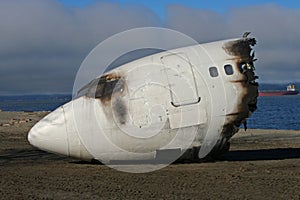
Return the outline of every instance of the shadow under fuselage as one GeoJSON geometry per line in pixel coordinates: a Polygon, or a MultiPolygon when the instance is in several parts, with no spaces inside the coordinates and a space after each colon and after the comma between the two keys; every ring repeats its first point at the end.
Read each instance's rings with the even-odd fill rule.
{"type": "MultiPolygon", "coordinates": [[[[220,161],[234,162],[237,161],[250,161],[277,160],[292,159],[296,159],[300,158],[300,148],[278,148],[274,149],[268,149],[246,150],[235,150],[225,153],[220,161]]],[[[31,162],[36,163],[50,162],[59,160],[61,161],[65,161],[76,164],[100,164],[100,162],[91,161],[93,162],[78,161],[70,160],[68,157],[57,155],[34,149],[27,149],[25,150],[9,150],[0,153],[0,165],[6,164],[12,162],[16,162],[21,161],[23,164],[24,160],[26,163],[31,162]]],[[[138,164],[143,162],[138,161],[130,164],[138,164]]],[[[116,163],[123,164],[128,164],[130,163],[123,161],[125,162],[116,163]]],[[[211,162],[212,160],[204,160],[204,162],[211,162]]],[[[218,163],[218,160],[214,160],[214,162],[217,161],[218,163]]],[[[159,164],[154,162],[153,164],[159,164]]],[[[193,163],[192,161],[188,163],[193,163]]]]}
{"type": "Polygon", "coordinates": [[[236,150],[230,151],[223,155],[224,156],[224,160],[229,161],[249,161],[270,160],[276,160],[291,159],[295,159],[300,158],[300,148],[278,148],[274,149],[267,149],[247,150],[236,150]]]}

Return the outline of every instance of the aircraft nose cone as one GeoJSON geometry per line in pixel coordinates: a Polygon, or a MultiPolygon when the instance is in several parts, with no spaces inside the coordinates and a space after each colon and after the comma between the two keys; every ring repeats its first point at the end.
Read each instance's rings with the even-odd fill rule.
{"type": "Polygon", "coordinates": [[[48,115],[37,123],[30,131],[28,135],[28,140],[30,144],[42,150],[43,150],[64,155],[69,155],[68,144],[68,137],[67,133],[65,120],[63,107],[60,107],[48,115]]]}

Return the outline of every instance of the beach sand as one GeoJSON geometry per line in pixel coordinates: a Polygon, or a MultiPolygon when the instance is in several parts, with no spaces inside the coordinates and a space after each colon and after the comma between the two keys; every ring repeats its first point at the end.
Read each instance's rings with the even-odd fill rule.
{"type": "Polygon", "coordinates": [[[255,199],[300,199],[300,131],[268,130],[241,130],[232,140],[231,150],[224,157],[224,161],[205,163],[173,164],[161,170],[144,174],[131,174],[117,171],[104,165],[94,164],[83,162],[73,159],[44,152],[31,147],[27,141],[27,133],[34,124],[48,113],[44,112],[25,113],[21,112],[0,112],[0,199],[150,199],[255,199]]]}

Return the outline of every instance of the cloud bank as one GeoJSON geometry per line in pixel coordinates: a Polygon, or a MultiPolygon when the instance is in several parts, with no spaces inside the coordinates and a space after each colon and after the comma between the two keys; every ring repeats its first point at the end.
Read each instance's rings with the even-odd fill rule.
{"type": "Polygon", "coordinates": [[[57,0],[1,0],[0,6],[0,94],[37,93],[71,93],[76,72],[86,55],[100,42],[112,35],[128,29],[147,26],[162,26],[180,31],[192,37],[200,42],[204,42],[241,36],[246,31],[251,31],[258,40],[256,49],[258,60],[256,64],[261,82],[300,81],[299,55],[300,49],[300,26],[298,26],[300,19],[300,10],[284,8],[273,4],[251,7],[233,8],[222,15],[212,11],[195,9],[178,5],[168,5],[166,21],[162,21],[154,12],[142,6],[124,6],[114,3],[95,3],[82,8],[70,8],[63,5],[57,0]]]}

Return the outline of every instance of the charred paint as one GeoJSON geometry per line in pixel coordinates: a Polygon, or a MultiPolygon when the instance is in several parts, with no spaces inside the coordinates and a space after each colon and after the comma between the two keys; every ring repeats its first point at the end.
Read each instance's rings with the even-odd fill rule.
{"type": "Polygon", "coordinates": [[[121,75],[113,73],[112,73],[101,76],[98,81],[95,94],[95,98],[100,100],[101,101],[103,106],[106,111],[106,115],[112,117],[113,114],[115,118],[121,124],[125,124],[126,122],[128,111],[127,112],[127,107],[122,97],[125,96],[126,86],[125,80],[124,79],[121,75]]]}
{"type": "Polygon", "coordinates": [[[124,85],[125,85],[124,81],[121,76],[120,76],[116,74],[108,74],[100,77],[100,78],[98,81],[96,89],[95,96],[96,99],[100,99],[103,103],[108,102],[111,100],[112,95],[120,94],[123,93],[124,89],[124,85]]]}
{"type": "Polygon", "coordinates": [[[224,126],[223,125],[222,135],[228,138],[228,139],[233,135],[239,130],[239,126],[245,122],[246,118],[250,117],[251,113],[252,113],[256,110],[257,106],[256,107],[257,102],[258,92],[258,85],[254,85],[244,81],[245,82],[235,82],[238,86],[239,91],[240,89],[237,104],[237,111],[233,113],[228,113],[226,116],[226,122],[224,126]]]}
{"type": "Polygon", "coordinates": [[[221,133],[223,140],[219,141],[216,147],[221,150],[225,147],[231,137],[238,131],[241,124],[245,123],[247,118],[256,110],[257,106],[258,88],[258,84],[254,81],[259,77],[255,76],[254,70],[255,70],[253,62],[255,61],[251,46],[253,46],[256,44],[256,40],[253,38],[243,38],[243,39],[235,41],[228,42],[222,47],[228,55],[234,56],[234,60],[236,60],[236,64],[239,69],[239,79],[235,80],[231,80],[230,82],[236,85],[237,90],[238,94],[237,108],[234,113],[228,113],[226,116],[226,121],[222,129],[222,133],[221,133]]]}
{"type": "Polygon", "coordinates": [[[242,60],[247,61],[247,62],[252,61],[252,56],[250,55],[252,50],[251,46],[254,46],[256,43],[256,39],[254,38],[242,38],[244,39],[239,39],[241,40],[227,42],[223,47],[223,48],[227,54],[237,57],[242,60]]]}
{"type": "Polygon", "coordinates": [[[116,116],[116,117],[119,121],[120,124],[124,124],[126,123],[127,115],[128,113],[126,104],[124,102],[121,98],[117,98],[113,103],[113,108],[115,112],[116,116]]]}

